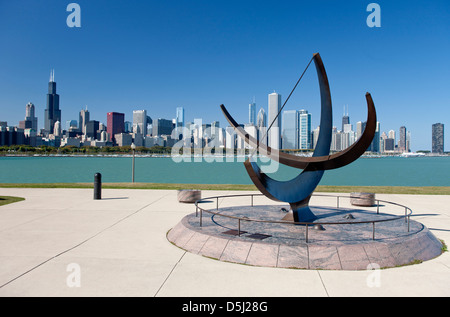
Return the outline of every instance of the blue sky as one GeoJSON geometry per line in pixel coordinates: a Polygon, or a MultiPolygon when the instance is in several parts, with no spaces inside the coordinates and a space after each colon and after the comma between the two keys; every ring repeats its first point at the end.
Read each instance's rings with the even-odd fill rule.
{"type": "MultiPolygon", "coordinates": [[[[314,53],[320,52],[328,74],[333,101],[335,126],[340,127],[344,104],[348,105],[351,124],[366,120],[365,92],[369,91],[374,99],[382,131],[394,130],[398,133],[400,126],[405,125],[412,135],[412,150],[431,149],[431,124],[438,122],[446,124],[446,150],[450,150],[450,99],[448,95],[450,84],[450,2],[446,0],[426,1],[375,1],[381,6],[381,28],[369,28],[366,23],[368,1],[252,1],[248,0],[120,1],[78,0],[81,10],[81,28],[70,28],[66,25],[68,0],[8,1],[0,0],[0,120],[13,125],[24,119],[26,102],[34,102],[40,126],[43,126],[48,78],[53,67],[61,99],[62,121],[77,119],[79,111],[87,105],[93,119],[106,123],[106,113],[112,111],[123,112],[131,122],[133,110],[145,109],[152,118],[174,119],[176,106],[184,106],[187,121],[202,117],[206,123],[220,119],[222,127],[227,126],[218,106],[223,103],[239,122],[246,123],[248,119],[248,105],[255,96],[258,111],[263,106],[267,111],[267,95],[275,90],[285,99],[314,53]]],[[[314,127],[318,124],[320,107],[319,90],[314,66],[310,68],[285,109],[308,109],[312,114],[314,127]]]]}

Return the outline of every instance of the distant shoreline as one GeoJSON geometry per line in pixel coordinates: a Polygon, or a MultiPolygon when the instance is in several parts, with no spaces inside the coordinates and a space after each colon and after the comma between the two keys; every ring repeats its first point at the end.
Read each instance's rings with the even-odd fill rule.
{"type": "MultiPolygon", "coordinates": [[[[29,154],[21,153],[19,154],[0,154],[0,157],[97,157],[99,158],[104,157],[108,158],[117,157],[133,157],[133,155],[129,153],[101,154],[29,154]]],[[[381,158],[400,157],[404,158],[427,157],[450,157],[450,154],[434,154],[416,155],[416,153],[406,155],[398,154],[374,154],[362,155],[361,158],[381,158]]],[[[214,158],[237,157],[246,157],[249,155],[202,155],[182,155],[177,157],[182,158],[199,157],[214,158]]],[[[137,158],[170,158],[173,156],[170,154],[140,154],[136,153],[135,156],[137,158]]],[[[307,157],[311,155],[297,155],[307,157]]]]}
{"type": "MultiPolygon", "coordinates": [[[[337,186],[319,185],[315,192],[329,192],[340,193],[363,192],[369,192],[379,194],[400,194],[423,195],[450,195],[450,186],[429,186],[419,187],[397,186],[337,186]]],[[[178,190],[187,189],[210,190],[243,191],[257,191],[257,188],[253,185],[214,184],[181,184],[159,183],[103,183],[101,188],[108,189],[135,189],[158,190],[178,190]]],[[[93,183],[5,183],[0,183],[0,188],[72,188],[85,189],[93,188],[93,183]]]]}

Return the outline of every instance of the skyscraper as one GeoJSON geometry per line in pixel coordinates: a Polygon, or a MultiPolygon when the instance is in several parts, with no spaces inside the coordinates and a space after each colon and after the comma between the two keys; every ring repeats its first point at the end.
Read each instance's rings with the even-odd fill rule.
{"type": "Polygon", "coordinates": [[[312,141],[311,120],[311,114],[307,113],[309,112],[305,110],[300,110],[299,113],[299,145],[298,149],[303,149],[305,150],[312,149],[312,141]]]}
{"type": "Polygon", "coordinates": [[[176,110],[176,128],[181,128],[185,126],[185,115],[184,108],[182,107],[177,107],[176,110]]]}
{"type": "Polygon", "coordinates": [[[432,153],[444,154],[444,124],[440,123],[436,123],[432,125],[432,153]]]}
{"type": "Polygon", "coordinates": [[[267,117],[265,112],[263,108],[261,108],[258,113],[257,118],[256,126],[260,128],[265,127],[267,127],[267,117]]]}
{"type": "Polygon", "coordinates": [[[407,150],[407,146],[406,142],[407,138],[407,134],[406,132],[407,130],[405,126],[401,126],[400,129],[399,140],[398,144],[398,148],[400,152],[406,152],[407,150]]]}
{"type": "Polygon", "coordinates": [[[253,102],[249,104],[249,123],[250,123],[256,126],[256,104],[253,100],[253,102]]]}
{"type": "Polygon", "coordinates": [[[61,135],[62,130],[61,123],[60,121],[56,121],[55,123],[53,132],[54,136],[60,137],[61,135]]]}
{"type": "Polygon", "coordinates": [[[67,120],[66,123],[65,129],[68,131],[73,131],[74,129],[77,130],[78,128],[78,121],[76,120],[67,120]]]}
{"type": "Polygon", "coordinates": [[[344,114],[342,118],[342,130],[340,131],[344,131],[344,127],[346,124],[350,124],[350,118],[349,120],[348,109],[346,113],[345,111],[345,105],[344,107],[344,114]]]}
{"type": "Polygon", "coordinates": [[[360,121],[356,123],[356,139],[358,140],[362,135],[364,131],[366,126],[366,122],[362,122],[360,121]]]}
{"type": "Polygon", "coordinates": [[[94,140],[100,139],[99,128],[99,121],[91,120],[93,121],[88,121],[85,126],[85,133],[86,137],[88,137],[94,140]]]}
{"type": "Polygon", "coordinates": [[[47,103],[47,107],[45,110],[44,121],[45,119],[45,132],[48,134],[54,134],[54,126],[57,121],[61,122],[61,111],[59,107],[59,100],[60,102],[59,96],[56,92],[56,84],[54,76],[54,70],[52,70],[48,86],[47,103]]]}
{"type": "Polygon", "coordinates": [[[261,108],[258,113],[257,117],[257,121],[256,123],[258,135],[258,140],[263,144],[267,144],[267,137],[266,133],[267,121],[267,117],[265,112],[263,108],[261,108]]]}
{"type": "Polygon", "coordinates": [[[387,151],[394,151],[395,149],[395,140],[392,138],[386,138],[384,141],[384,149],[385,153],[387,151]]]}
{"type": "Polygon", "coordinates": [[[133,113],[133,133],[137,133],[142,135],[145,136],[147,135],[147,114],[146,110],[134,110],[133,113]]]}
{"type": "Polygon", "coordinates": [[[159,119],[153,121],[153,128],[152,135],[154,136],[169,135],[169,137],[172,133],[173,125],[171,120],[168,120],[159,118],[159,119]]]}
{"type": "Polygon", "coordinates": [[[388,138],[393,139],[394,141],[394,147],[395,149],[396,139],[396,135],[394,130],[390,130],[388,133],[388,138]]]}
{"type": "Polygon", "coordinates": [[[282,149],[299,149],[299,111],[293,110],[289,110],[287,111],[283,111],[282,116],[282,127],[283,127],[281,135],[282,139],[282,149]]]}
{"type": "Polygon", "coordinates": [[[38,120],[36,116],[35,115],[35,107],[30,101],[26,106],[26,113],[25,120],[27,121],[31,121],[31,128],[37,132],[38,128],[38,120]]]}
{"type": "Polygon", "coordinates": [[[268,133],[268,145],[273,148],[278,149],[280,148],[280,128],[281,130],[280,117],[277,117],[281,107],[281,95],[274,93],[268,95],[268,130],[270,126],[271,127],[268,133]]]}
{"type": "Polygon", "coordinates": [[[218,121],[213,121],[211,124],[211,137],[214,138],[218,138],[221,130],[220,127],[220,122],[218,121]]]}
{"type": "Polygon", "coordinates": [[[368,147],[368,151],[375,152],[380,152],[380,124],[378,121],[376,124],[376,128],[375,132],[374,137],[369,148],[368,147]]]}
{"type": "Polygon", "coordinates": [[[78,128],[81,133],[86,134],[86,125],[90,120],[90,114],[88,110],[87,109],[87,105],[85,110],[81,110],[79,114],[78,128]]]}
{"type": "Polygon", "coordinates": [[[115,137],[115,134],[123,133],[124,129],[125,115],[122,113],[113,112],[109,112],[108,114],[107,112],[107,132],[109,136],[109,141],[116,143],[115,137]]]}

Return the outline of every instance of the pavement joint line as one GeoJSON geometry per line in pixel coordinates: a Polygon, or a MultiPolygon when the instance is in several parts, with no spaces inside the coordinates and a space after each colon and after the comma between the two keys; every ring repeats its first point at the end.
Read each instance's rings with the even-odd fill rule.
{"type": "MultiPolygon", "coordinates": [[[[60,213],[62,213],[66,211],[71,209],[73,207],[67,207],[69,208],[61,209],[57,209],[56,211],[42,216],[16,225],[11,227],[0,230],[0,232],[4,232],[15,228],[32,222],[35,221],[40,220],[47,217],[60,213]]],[[[49,210],[51,210],[50,207],[49,210]]],[[[26,198],[25,200],[27,200],[26,198]]]]}
{"type": "Polygon", "coordinates": [[[248,259],[248,257],[252,249],[254,243],[251,243],[250,247],[247,253],[246,258],[244,263],[247,263],[248,259]]]}
{"type": "Polygon", "coordinates": [[[165,284],[169,278],[170,277],[177,266],[181,261],[185,255],[186,255],[187,251],[184,251],[184,252],[180,258],[175,264],[172,268],[168,275],[163,282],[153,297],[157,297],[158,294],[165,284]]]}
{"type": "Polygon", "coordinates": [[[228,245],[231,240],[232,239],[227,239],[227,241],[225,247],[223,249],[219,258],[219,261],[222,257],[224,252],[228,245]]]}
{"type": "MultiPolygon", "coordinates": [[[[151,205],[159,201],[170,194],[167,194],[152,202],[125,216],[117,221],[111,225],[103,229],[92,236],[86,239],[74,246],[57,254],[57,255],[53,256],[39,264],[24,272],[4,284],[0,285],[0,289],[31,272],[36,269],[50,261],[64,254],[73,250],[91,240],[104,232],[109,229],[113,227],[130,217],[136,214],[151,205]]],[[[67,208],[62,211],[66,210],[71,208],[67,208]]]]}
{"type": "Polygon", "coordinates": [[[15,225],[11,227],[5,228],[1,230],[0,229],[0,233],[3,232],[8,231],[15,228],[23,225],[28,224],[35,221],[40,220],[47,217],[60,213],[61,213],[71,208],[66,208],[68,209],[58,210],[56,211],[42,216],[34,219],[32,219],[28,221],[15,225]]]}
{"type": "MultiPolygon", "coordinates": [[[[363,246],[363,249],[364,253],[366,256],[369,263],[370,265],[372,263],[370,258],[368,254],[367,253],[366,247],[363,246]]],[[[378,254],[378,249],[377,252],[378,254]]]]}
{"type": "Polygon", "coordinates": [[[316,270],[316,271],[318,274],[321,282],[326,293],[327,297],[331,297],[330,296],[328,292],[324,282],[321,275],[319,270],[316,270]]]}
{"type": "Polygon", "coordinates": [[[335,246],[336,253],[338,257],[339,260],[339,264],[342,270],[342,263],[341,258],[339,254],[338,248],[336,247],[335,246]]]}
{"type": "Polygon", "coordinates": [[[450,266],[445,263],[441,263],[448,269],[450,269],[450,266]]]}

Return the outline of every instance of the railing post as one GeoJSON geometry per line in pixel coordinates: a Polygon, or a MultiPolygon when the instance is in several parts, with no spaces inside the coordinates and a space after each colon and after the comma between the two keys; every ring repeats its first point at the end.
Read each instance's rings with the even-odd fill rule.
{"type": "Polygon", "coordinates": [[[196,203],[196,217],[198,217],[198,207],[196,203]]]}
{"type": "Polygon", "coordinates": [[[410,215],[407,216],[408,220],[408,232],[410,232],[410,215]]]}
{"type": "Polygon", "coordinates": [[[339,196],[337,196],[337,207],[339,210],[339,196]]]}
{"type": "Polygon", "coordinates": [[[379,200],[377,200],[377,214],[379,214],[379,200]]]}
{"type": "Polygon", "coordinates": [[[218,203],[219,197],[215,197],[217,198],[216,201],[216,210],[218,210],[218,203]]]}
{"type": "Polygon", "coordinates": [[[373,226],[373,233],[372,240],[375,240],[375,222],[372,222],[373,226]]]}
{"type": "Polygon", "coordinates": [[[306,224],[306,234],[305,235],[306,239],[306,243],[308,243],[308,224],[306,224]]]}
{"type": "Polygon", "coordinates": [[[253,199],[253,195],[251,195],[251,205],[253,208],[254,204],[253,199]]]}
{"type": "Polygon", "coordinates": [[[407,207],[405,207],[405,224],[407,221],[407,207]]]}
{"type": "Polygon", "coordinates": [[[202,227],[202,210],[200,207],[200,227],[202,227]]]}

